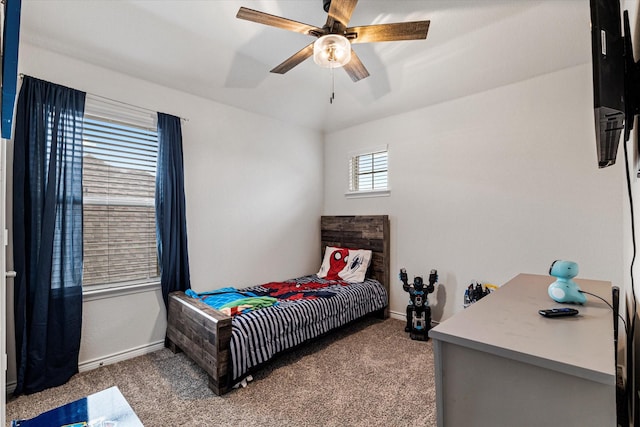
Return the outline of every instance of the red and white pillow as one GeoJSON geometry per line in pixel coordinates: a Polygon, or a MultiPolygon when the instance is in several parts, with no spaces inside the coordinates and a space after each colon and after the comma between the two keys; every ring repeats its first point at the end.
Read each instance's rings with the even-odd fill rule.
{"type": "Polygon", "coordinates": [[[372,257],[372,250],[350,249],[326,246],[323,261],[317,276],[323,278],[330,280],[343,280],[349,282],[363,282],[372,257]]]}

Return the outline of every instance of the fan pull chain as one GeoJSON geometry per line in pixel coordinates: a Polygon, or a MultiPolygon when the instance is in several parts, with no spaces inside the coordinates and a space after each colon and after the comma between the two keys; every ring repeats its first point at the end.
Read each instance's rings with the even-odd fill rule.
{"type": "Polygon", "coordinates": [[[334,99],[335,99],[335,84],[334,73],[334,69],[332,66],[330,69],[331,73],[331,77],[332,85],[331,91],[330,104],[332,104],[334,99]]]}

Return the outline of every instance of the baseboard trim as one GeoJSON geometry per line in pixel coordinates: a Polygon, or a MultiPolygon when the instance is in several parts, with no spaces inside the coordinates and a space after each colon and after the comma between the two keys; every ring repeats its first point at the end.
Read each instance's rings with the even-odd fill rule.
{"type": "Polygon", "coordinates": [[[395,311],[390,310],[390,317],[399,320],[406,320],[406,312],[402,313],[395,311]]]}
{"type": "MultiPolygon", "coordinates": [[[[95,369],[103,366],[112,364],[150,353],[160,350],[164,348],[164,340],[159,341],[136,347],[119,352],[106,356],[84,361],[79,363],[78,368],[79,372],[83,372],[95,369]]],[[[15,390],[17,383],[15,380],[6,384],[6,395],[11,396],[15,390]]]]}
{"type": "MultiPolygon", "coordinates": [[[[390,317],[394,319],[405,321],[406,321],[406,313],[404,312],[390,311],[390,317]]],[[[433,320],[433,318],[432,317],[431,323],[432,327],[436,326],[436,325],[440,324],[440,321],[433,320]]]]}
{"type": "Polygon", "coordinates": [[[83,372],[98,368],[102,366],[113,364],[119,362],[146,354],[161,350],[164,346],[164,340],[163,340],[147,344],[142,346],[136,347],[106,356],[93,359],[81,362],[78,367],[79,372],[83,372]]]}
{"type": "Polygon", "coordinates": [[[17,381],[13,381],[6,384],[6,394],[7,400],[13,393],[14,392],[17,385],[17,381]]]}

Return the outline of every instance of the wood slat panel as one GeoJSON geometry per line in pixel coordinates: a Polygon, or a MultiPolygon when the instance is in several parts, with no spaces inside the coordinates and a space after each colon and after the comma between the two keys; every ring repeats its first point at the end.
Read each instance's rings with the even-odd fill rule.
{"type": "MultiPolygon", "coordinates": [[[[372,251],[372,261],[366,275],[381,282],[390,296],[390,250],[389,239],[390,227],[388,215],[372,215],[370,216],[321,216],[321,253],[323,257],[326,246],[332,246],[356,249],[366,249],[372,251]]],[[[388,317],[389,309],[387,304],[384,315],[388,317]]]]}
{"type": "Polygon", "coordinates": [[[170,348],[175,346],[183,351],[210,375],[210,388],[217,394],[221,394],[228,390],[228,378],[230,374],[229,357],[229,351],[231,335],[231,318],[196,299],[188,297],[183,292],[176,292],[169,295],[169,307],[167,333],[170,348]]]}

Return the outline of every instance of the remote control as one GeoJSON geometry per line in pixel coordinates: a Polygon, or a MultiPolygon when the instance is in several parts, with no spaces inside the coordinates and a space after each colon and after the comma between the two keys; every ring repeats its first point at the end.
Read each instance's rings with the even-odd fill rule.
{"type": "Polygon", "coordinates": [[[579,312],[578,310],[571,308],[555,308],[553,309],[549,309],[539,310],[539,314],[545,317],[554,317],[573,316],[578,314],[579,312]]]}

